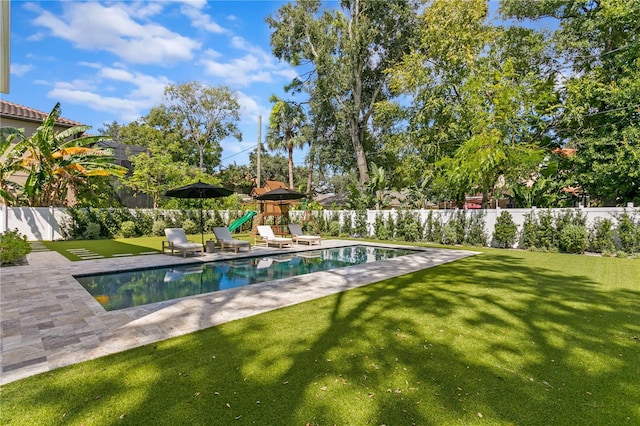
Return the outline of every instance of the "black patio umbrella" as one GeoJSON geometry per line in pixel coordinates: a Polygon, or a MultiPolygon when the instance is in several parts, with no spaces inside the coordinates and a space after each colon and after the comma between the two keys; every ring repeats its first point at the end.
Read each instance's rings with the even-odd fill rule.
{"type": "Polygon", "coordinates": [[[268,201],[278,201],[293,200],[303,198],[307,196],[302,193],[289,189],[285,188],[277,188],[273,190],[259,196],[255,197],[257,200],[268,201]]]}
{"type": "Polygon", "coordinates": [[[200,199],[200,219],[202,242],[204,246],[204,230],[203,223],[202,200],[203,199],[224,197],[233,194],[233,191],[228,189],[208,184],[198,181],[199,182],[166,191],[165,196],[177,198],[196,199],[200,199]]]}

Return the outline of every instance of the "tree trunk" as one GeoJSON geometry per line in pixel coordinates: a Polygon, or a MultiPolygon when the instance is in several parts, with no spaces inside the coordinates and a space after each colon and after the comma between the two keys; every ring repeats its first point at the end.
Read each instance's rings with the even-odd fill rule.
{"type": "Polygon", "coordinates": [[[368,182],[369,178],[366,156],[361,136],[365,133],[359,129],[359,124],[356,117],[352,117],[350,120],[350,130],[352,142],[356,159],[359,175],[359,181],[362,186],[368,182]]]}
{"type": "Polygon", "coordinates": [[[312,154],[309,158],[309,162],[308,169],[309,170],[307,179],[307,183],[306,192],[307,196],[310,196],[311,192],[312,183],[313,175],[313,170],[314,160],[312,154]]]}
{"type": "Polygon", "coordinates": [[[288,158],[289,178],[289,185],[290,189],[294,189],[293,170],[293,147],[290,145],[288,148],[288,158]]]}

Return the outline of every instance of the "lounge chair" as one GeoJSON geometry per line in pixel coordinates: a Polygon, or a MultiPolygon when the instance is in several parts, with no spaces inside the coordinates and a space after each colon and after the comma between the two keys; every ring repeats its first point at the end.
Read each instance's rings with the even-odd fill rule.
{"type": "Polygon", "coordinates": [[[272,245],[276,245],[281,248],[286,245],[292,247],[293,240],[289,238],[280,237],[276,237],[273,232],[272,228],[268,225],[261,225],[257,227],[257,228],[261,241],[266,246],[272,245]]]}
{"type": "Polygon", "coordinates": [[[298,244],[302,242],[306,243],[310,245],[317,244],[321,244],[321,236],[315,235],[305,235],[302,230],[300,224],[289,224],[289,229],[292,235],[292,239],[294,243],[298,244]]]}
{"type": "Polygon", "coordinates": [[[240,248],[246,247],[250,252],[251,246],[249,241],[234,239],[231,234],[229,229],[226,227],[214,227],[213,231],[218,243],[219,243],[221,249],[229,248],[233,249],[236,254],[240,248]]]}
{"type": "Polygon", "coordinates": [[[168,240],[162,242],[162,251],[164,254],[166,249],[170,249],[172,255],[175,251],[183,253],[184,258],[188,252],[200,252],[200,256],[204,253],[203,245],[187,240],[185,232],[182,228],[165,228],[165,234],[168,240]]]}

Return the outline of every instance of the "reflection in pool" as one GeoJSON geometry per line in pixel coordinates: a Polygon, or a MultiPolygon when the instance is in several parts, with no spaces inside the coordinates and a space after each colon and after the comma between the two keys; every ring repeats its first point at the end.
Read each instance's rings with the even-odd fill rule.
{"type": "Polygon", "coordinates": [[[192,295],[207,293],[268,281],[386,259],[399,256],[416,253],[412,250],[359,245],[349,247],[324,249],[263,257],[256,257],[159,268],[133,270],[115,273],[75,276],[82,286],[107,310],[115,310],[175,299],[192,295]]]}

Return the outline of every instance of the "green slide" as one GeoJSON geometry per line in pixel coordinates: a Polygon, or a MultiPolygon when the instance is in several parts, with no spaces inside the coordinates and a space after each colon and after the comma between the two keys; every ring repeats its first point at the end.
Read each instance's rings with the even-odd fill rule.
{"type": "Polygon", "coordinates": [[[238,228],[243,224],[255,216],[258,213],[255,211],[247,211],[244,216],[234,221],[229,227],[229,231],[232,232],[238,228]]]}

